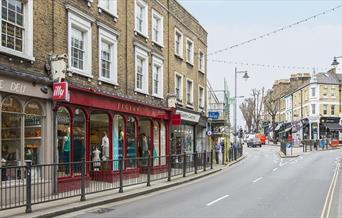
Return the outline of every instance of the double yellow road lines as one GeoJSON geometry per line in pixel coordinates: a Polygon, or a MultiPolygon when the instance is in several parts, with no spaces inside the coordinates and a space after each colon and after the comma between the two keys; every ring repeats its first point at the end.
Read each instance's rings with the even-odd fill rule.
{"type": "Polygon", "coordinates": [[[325,202],[321,215],[321,218],[329,218],[330,214],[331,207],[335,190],[336,185],[339,172],[340,165],[339,161],[336,165],[335,171],[329,188],[325,202]]]}

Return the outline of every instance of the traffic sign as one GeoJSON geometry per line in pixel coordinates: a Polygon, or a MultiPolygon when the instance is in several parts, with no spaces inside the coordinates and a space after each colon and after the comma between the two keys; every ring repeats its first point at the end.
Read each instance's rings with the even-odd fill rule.
{"type": "Polygon", "coordinates": [[[218,119],[219,117],[219,112],[215,111],[213,112],[208,112],[208,118],[213,119],[218,119]]]}
{"type": "Polygon", "coordinates": [[[210,130],[208,130],[207,133],[208,136],[211,136],[212,135],[212,131],[210,130]]]}

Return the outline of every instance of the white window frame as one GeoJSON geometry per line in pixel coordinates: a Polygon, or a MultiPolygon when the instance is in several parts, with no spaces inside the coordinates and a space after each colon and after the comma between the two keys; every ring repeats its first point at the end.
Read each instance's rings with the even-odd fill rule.
{"type": "Polygon", "coordinates": [[[327,104],[323,104],[323,115],[327,115],[328,113],[328,105],[327,104]]]}
{"type": "Polygon", "coordinates": [[[140,34],[147,38],[148,38],[148,6],[146,2],[142,0],[135,0],[135,9],[134,18],[135,28],[135,32],[140,34]],[[140,7],[144,7],[143,22],[142,31],[138,30],[137,25],[136,19],[138,11],[137,8],[140,7]]]}
{"type": "MultiPolygon", "coordinates": [[[[24,25],[22,45],[23,50],[22,52],[3,46],[0,42],[0,51],[1,53],[5,53],[25,59],[31,61],[35,61],[35,59],[33,56],[33,0],[26,0],[28,1],[23,1],[23,25],[24,25]]],[[[0,25],[0,34],[3,34],[1,33],[2,27],[2,20],[1,18],[0,25]]],[[[0,2],[0,10],[2,10],[2,2],[0,2]]]]}
{"type": "Polygon", "coordinates": [[[149,61],[148,58],[148,52],[136,46],[135,47],[135,86],[135,91],[144,94],[148,95],[148,81],[149,77],[148,70],[149,61]],[[144,59],[143,74],[142,87],[141,89],[137,87],[137,62],[138,58],[144,59]]]}
{"type": "Polygon", "coordinates": [[[174,47],[175,51],[175,55],[181,58],[183,58],[183,42],[184,44],[183,37],[183,33],[179,30],[176,28],[175,29],[175,36],[174,34],[175,39],[174,42],[175,40],[174,47]],[[180,45],[179,49],[179,53],[177,53],[177,43],[176,45],[177,39],[177,32],[180,36],[180,41],[179,45],[180,45]]]}
{"type": "Polygon", "coordinates": [[[117,76],[117,61],[118,57],[117,48],[117,36],[114,32],[110,32],[100,27],[99,30],[99,79],[100,81],[108,83],[115,85],[118,85],[117,76]],[[104,77],[102,76],[102,72],[101,53],[102,43],[104,43],[104,42],[110,45],[110,51],[111,65],[109,78],[104,77]]]}
{"type": "Polygon", "coordinates": [[[100,0],[98,2],[98,7],[100,12],[104,11],[105,12],[115,17],[116,18],[118,18],[117,11],[117,0],[100,0]],[[104,5],[106,1],[108,1],[109,5],[109,8],[106,8],[105,5],[104,5]]]}
{"type": "Polygon", "coordinates": [[[194,63],[194,43],[190,38],[186,38],[186,59],[187,63],[191,64],[192,66],[194,63]],[[191,45],[190,52],[190,57],[188,57],[188,48],[189,50],[188,46],[189,48],[188,42],[190,42],[192,46],[191,45]]]}
{"type": "Polygon", "coordinates": [[[335,105],[331,105],[330,107],[331,113],[329,114],[334,115],[335,115],[335,105]]]}
{"type": "Polygon", "coordinates": [[[175,93],[176,95],[177,81],[177,76],[181,79],[180,96],[178,100],[176,96],[176,101],[179,103],[183,103],[183,84],[184,86],[183,81],[183,75],[176,72],[175,73],[175,93]]]}
{"type": "Polygon", "coordinates": [[[204,52],[202,52],[199,48],[198,57],[198,69],[200,73],[201,71],[204,75],[205,71],[205,57],[204,52]],[[202,61],[201,60],[201,53],[203,57],[202,61]],[[201,67],[201,62],[202,62],[202,66],[201,67]]]}
{"type": "Polygon", "coordinates": [[[193,80],[187,78],[186,81],[186,105],[190,107],[193,107],[194,101],[194,84],[193,80]],[[192,85],[191,86],[190,95],[190,99],[188,99],[188,82],[191,82],[192,85]]]}
{"type": "Polygon", "coordinates": [[[198,90],[198,108],[200,109],[204,109],[205,101],[205,95],[204,93],[205,91],[203,86],[199,85],[198,90]],[[202,95],[203,95],[202,98],[202,105],[200,99],[201,98],[201,94],[200,90],[202,89],[203,90],[202,95]]]}
{"type": "Polygon", "coordinates": [[[160,98],[163,98],[163,87],[164,75],[163,60],[155,56],[153,56],[152,59],[152,96],[160,98]],[[157,93],[155,93],[155,89],[154,91],[155,85],[155,79],[154,81],[155,75],[155,65],[159,67],[160,69],[158,80],[158,88],[159,92],[157,93]]]}
{"type": "Polygon", "coordinates": [[[316,114],[316,104],[311,104],[311,114],[314,115],[316,114]]]}
{"type": "Polygon", "coordinates": [[[311,97],[314,98],[316,97],[316,87],[312,87],[310,88],[311,90],[311,97]]]}
{"type": "Polygon", "coordinates": [[[163,30],[163,25],[164,19],[163,21],[163,16],[156,11],[154,10],[152,10],[152,28],[151,26],[152,34],[152,42],[153,42],[158,45],[162,47],[164,46],[163,41],[164,41],[163,30]],[[159,34],[157,38],[160,40],[155,40],[154,25],[155,27],[155,18],[159,19],[160,25],[158,26],[159,28],[158,30],[159,34]]]}
{"type": "Polygon", "coordinates": [[[82,75],[88,77],[93,78],[92,73],[92,46],[91,25],[92,25],[90,20],[85,19],[77,15],[71,11],[69,11],[68,14],[68,60],[69,62],[68,71],[82,75]],[[75,68],[71,66],[71,44],[72,30],[73,28],[77,29],[81,31],[85,34],[84,45],[84,51],[85,49],[84,58],[84,69],[82,70],[75,68]]]}

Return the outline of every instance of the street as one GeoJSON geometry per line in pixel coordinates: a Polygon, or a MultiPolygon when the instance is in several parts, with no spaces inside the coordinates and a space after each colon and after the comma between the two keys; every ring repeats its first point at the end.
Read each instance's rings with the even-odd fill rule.
{"type": "MultiPolygon", "coordinates": [[[[174,188],[174,189],[152,194],[144,197],[127,201],[84,210],[66,216],[72,217],[320,217],[323,209],[336,166],[337,161],[342,155],[341,150],[334,150],[310,153],[306,153],[296,158],[280,158],[277,154],[279,147],[265,145],[261,148],[244,148],[247,156],[244,160],[222,172],[201,180],[174,188]]],[[[340,201],[339,195],[335,192],[331,210],[331,217],[340,217],[338,200],[340,201]]]]}

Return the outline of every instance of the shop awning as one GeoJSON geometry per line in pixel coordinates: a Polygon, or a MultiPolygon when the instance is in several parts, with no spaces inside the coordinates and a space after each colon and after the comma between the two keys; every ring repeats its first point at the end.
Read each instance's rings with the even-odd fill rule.
{"type": "Polygon", "coordinates": [[[330,131],[335,131],[342,130],[342,126],[338,123],[327,123],[326,126],[330,131]]]}

